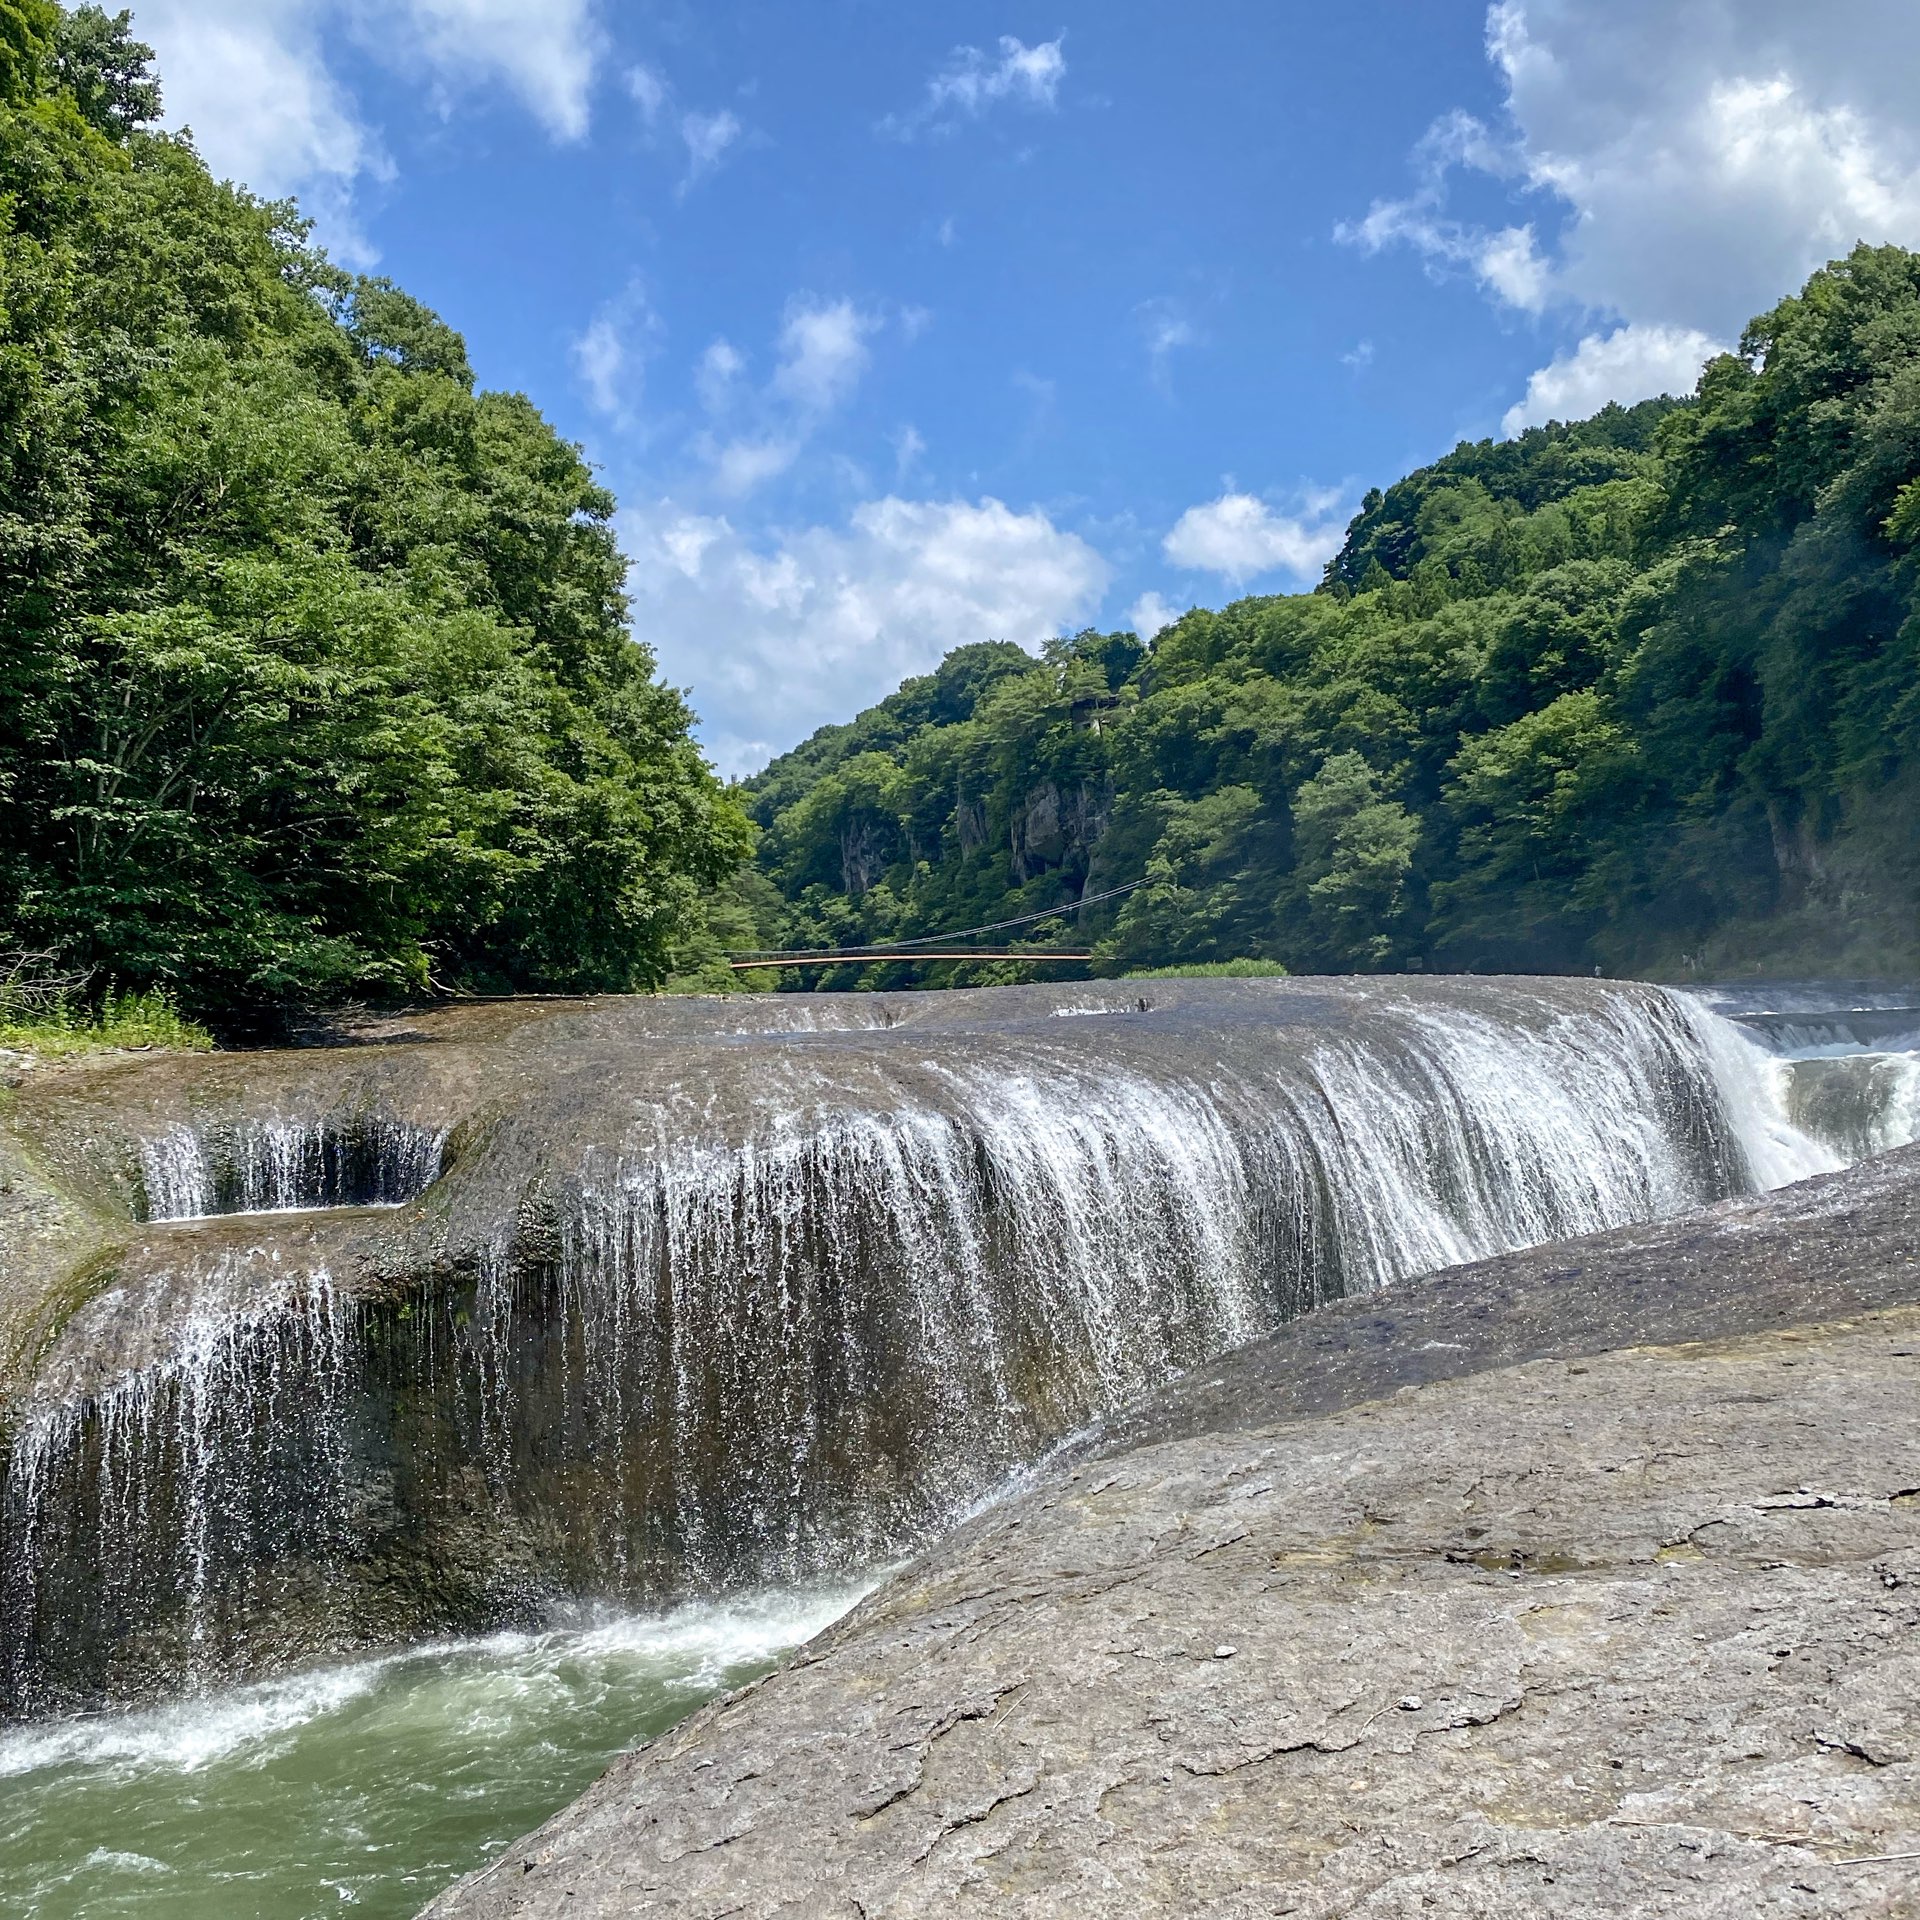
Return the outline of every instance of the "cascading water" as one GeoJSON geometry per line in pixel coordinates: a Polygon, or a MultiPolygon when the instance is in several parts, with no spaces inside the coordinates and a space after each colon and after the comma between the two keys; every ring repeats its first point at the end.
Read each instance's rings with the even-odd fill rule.
{"type": "Polygon", "coordinates": [[[201,1126],[179,1125],[137,1142],[145,1218],[154,1221],[197,1219],[216,1215],[358,1205],[400,1205],[418,1196],[439,1176],[446,1134],[370,1116],[343,1123],[270,1118],[201,1126]]]}
{"type": "Polygon", "coordinates": [[[114,1324],[169,1306],[167,1342],[103,1390],[54,1368],[13,1439],[7,1488],[10,1520],[0,1591],[6,1621],[5,1674],[16,1699],[31,1700],[36,1682],[29,1665],[48,1618],[84,1614],[110,1660],[124,1650],[138,1666],[105,1679],[131,1693],[150,1687],[155,1632],[171,1636],[166,1661],[186,1684],[217,1674],[260,1599],[254,1580],[271,1581],[288,1545],[328,1541],[343,1525],[344,1468],[349,1455],[343,1423],[353,1314],[322,1268],[301,1274],[264,1309],[246,1304],[259,1294],[251,1261],[224,1256],[199,1281],[199,1295],[183,1314],[173,1299],[173,1275],[157,1274],[81,1311],[102,1321],[89,1358],[95,1364],[114,1344],[114,1324]]]}
{"type": "Polygon", "coordinates": [[[1920,1007],[1911,991],[1838,983],[1825,988],[1769,986],[1702,990],[1698,998],[1718,1016],[1695,1022],[1722,1081],[1730,1090],[1729,1108],[1746,1116],[1752,1162],[1768,1187],[1838,1166],[1920,1140],[1920,1007]]]}
{"type": "Polygon", "coordinates": [[[1153,1072],[1026,1038],[1002,1058],[906,1063],[888,1099],[861,1113],[821,1104],[805,1083],[765,1096],[766,1124],[737,1146],[691,1145],[661,1130],[644,1151],[590,1152],[562,1184],[560,1257],[534,1298],[509,1286],[482,1298],[489,1340],[511,1349],[516,1319],[565,1328],[569,1448],[597,1487],[587,1506],[605,1564],[637,1565],[670,1487],[675,1548],[695,1583],[782,1576],[887,1551],[951,1513],[1063,1433],[1321,1300],[1508,1248],[1668,1213],[1746,1184],[1747,1175],[1679,1021],[1636,1004],[1525,1029],[1467,1015],[1386,1020],[1365,1040],[1323,1041],[1291,1055],[1153,1072]]]}
{"type": "MultiPolygon", "coordinates": [[[[493,1151],[528,1154],[512,1208],[431,1287],[346,1291],[328,1282],[323,1215],[304,1254],[260,1223],[156,1228],[142,1277],[124,1277],[76,1317],[42,1375],[13,1443],[6,1490],[10,1691],[16,1706],[115,1689],[116,1647],[139,1644],[144,1675],[172,1682],[413,1631],[534,1622],[558,1596],[674,1597],[867,1565],[924,1536],[1074,1428],[1313,1304],[1465,1259],[1664,1214],[1779,1176],[1731,1116],[1699,1013],[1653,991],[1509,984],[1382,993],[1282,1022],[1261,994],[1206,995],[1126,1020],[910,1019],[699,1050],[640,1101],[493,1151]]],[[[408,1196],[440,1162],[443,1133],[363,1124],[357,1133],[238,1121],[195,1137],[160,1135],[144,1154],[149,1210],[178,1216],[408,1196]]]]}

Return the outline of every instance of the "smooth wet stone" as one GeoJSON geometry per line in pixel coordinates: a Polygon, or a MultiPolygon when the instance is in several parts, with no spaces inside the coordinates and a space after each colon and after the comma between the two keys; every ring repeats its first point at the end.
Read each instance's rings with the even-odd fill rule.
{"type": "Polygon", "coordinates": [[[1016,1498],[963,1526],[770,1679],[715,1703],[617,1765],[576,1804],[426,1911],[437,1920],[612,1916],[1259,1915],[1424,1917],[1910,1915],[1920,1910],[1920,1412],[1920,1148],[1761,1199],[1478,1265],[1309,1316],[1149,1403],[1016,1498]]]}

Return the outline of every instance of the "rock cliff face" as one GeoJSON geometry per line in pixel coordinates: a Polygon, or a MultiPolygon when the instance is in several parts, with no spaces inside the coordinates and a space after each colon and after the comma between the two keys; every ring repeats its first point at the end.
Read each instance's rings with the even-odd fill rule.
{"type": "Polygon", "coordinates": [[[1803,1916],[1920,1913],[1920,1149],[1757,1199],[1480,1264],[1318,1311],[1136,1409],[1016,1497],[963,1526],[766,1682],[719,1701],[619,1764],[577,1804],[427,1910],[437,1920],[613,1916],[1110,1915],[1803,1916]]]}
{"type": "Polygon", "coordinates": [[[1114,983],[954,994],[478,1005],[372,1029],[358,1046],[142,1062],[34,1077],[0,1117],[0,1341],[9,1355],[0,1522],[0,1711],[37,1711],[217,1681],[345,1650],[542,1620],[558,1602],[675,1599],[885,1560],[922,1543],[1074,1429],[1312,1306],[1476,1256],[1674,1212],[1779,1178],[1779,1144],[1728,1071],[1707,1018],[1654,988],[1568,979],[1114,983]]]}

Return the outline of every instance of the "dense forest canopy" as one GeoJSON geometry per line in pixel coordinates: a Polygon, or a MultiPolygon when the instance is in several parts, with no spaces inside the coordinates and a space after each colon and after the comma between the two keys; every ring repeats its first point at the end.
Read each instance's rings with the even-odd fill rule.
{"type": "Polygon", "coordinates": [[[125,13],[0,0],[0,809],[0,949],[45,953],[123,986],[173,986],[193,1009],[231,1019],[290,1000],[441,988],[625,988],[658,982],[704,924],[701,897],[751,851],[751,827],[692,745],[689,712],[628,634],[610,496],[522,396],[477,391],[461,337],[389,282],[345,275],[310,246],[296,210],[214,182],[187,139],[154,131],[160,93],[125,13]]]}
{"type": "MultiPolygon", "coordinates": [[[[1032,656],[990,639],[962,649],[849,724],[823,730],[748,784],[762,839],[762,936],[805,946],[907,937],[1059,907],[1034,929],[1043,945],[1093,942],[1109,969],[1261,956],[1297,969],[1875,970],[1920,967],[1920,255],[1863,246],[1749,326],[1737,352],[1709,364],[1695,394],[1469,445],[1365,501],[1318,590],[1191,612],[1152,641],[1089,631],[1032,656]],[[1124,897],[1079,911],[1079,900],[1133,882],[1124,897]]],[[[839,968],[806,977],[832,985],[1019,976],[999,964],[839,968]]]]}

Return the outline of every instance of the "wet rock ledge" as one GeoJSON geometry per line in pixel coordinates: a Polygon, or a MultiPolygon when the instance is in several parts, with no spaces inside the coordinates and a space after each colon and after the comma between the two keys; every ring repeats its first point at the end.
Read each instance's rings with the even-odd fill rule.
{"type": "Polygon", "coordinates": [[[1920,1148],[1751,1202],[1480,1264],[1314,1314],[1168,1394],[945,1540],[768,1681],[718,1701],[613,1768],[583,1799],[427,1910],[439,1920],[508,1916],[1303,1915],[1313,1916],[1920,1915],[1920,1148]]]}

